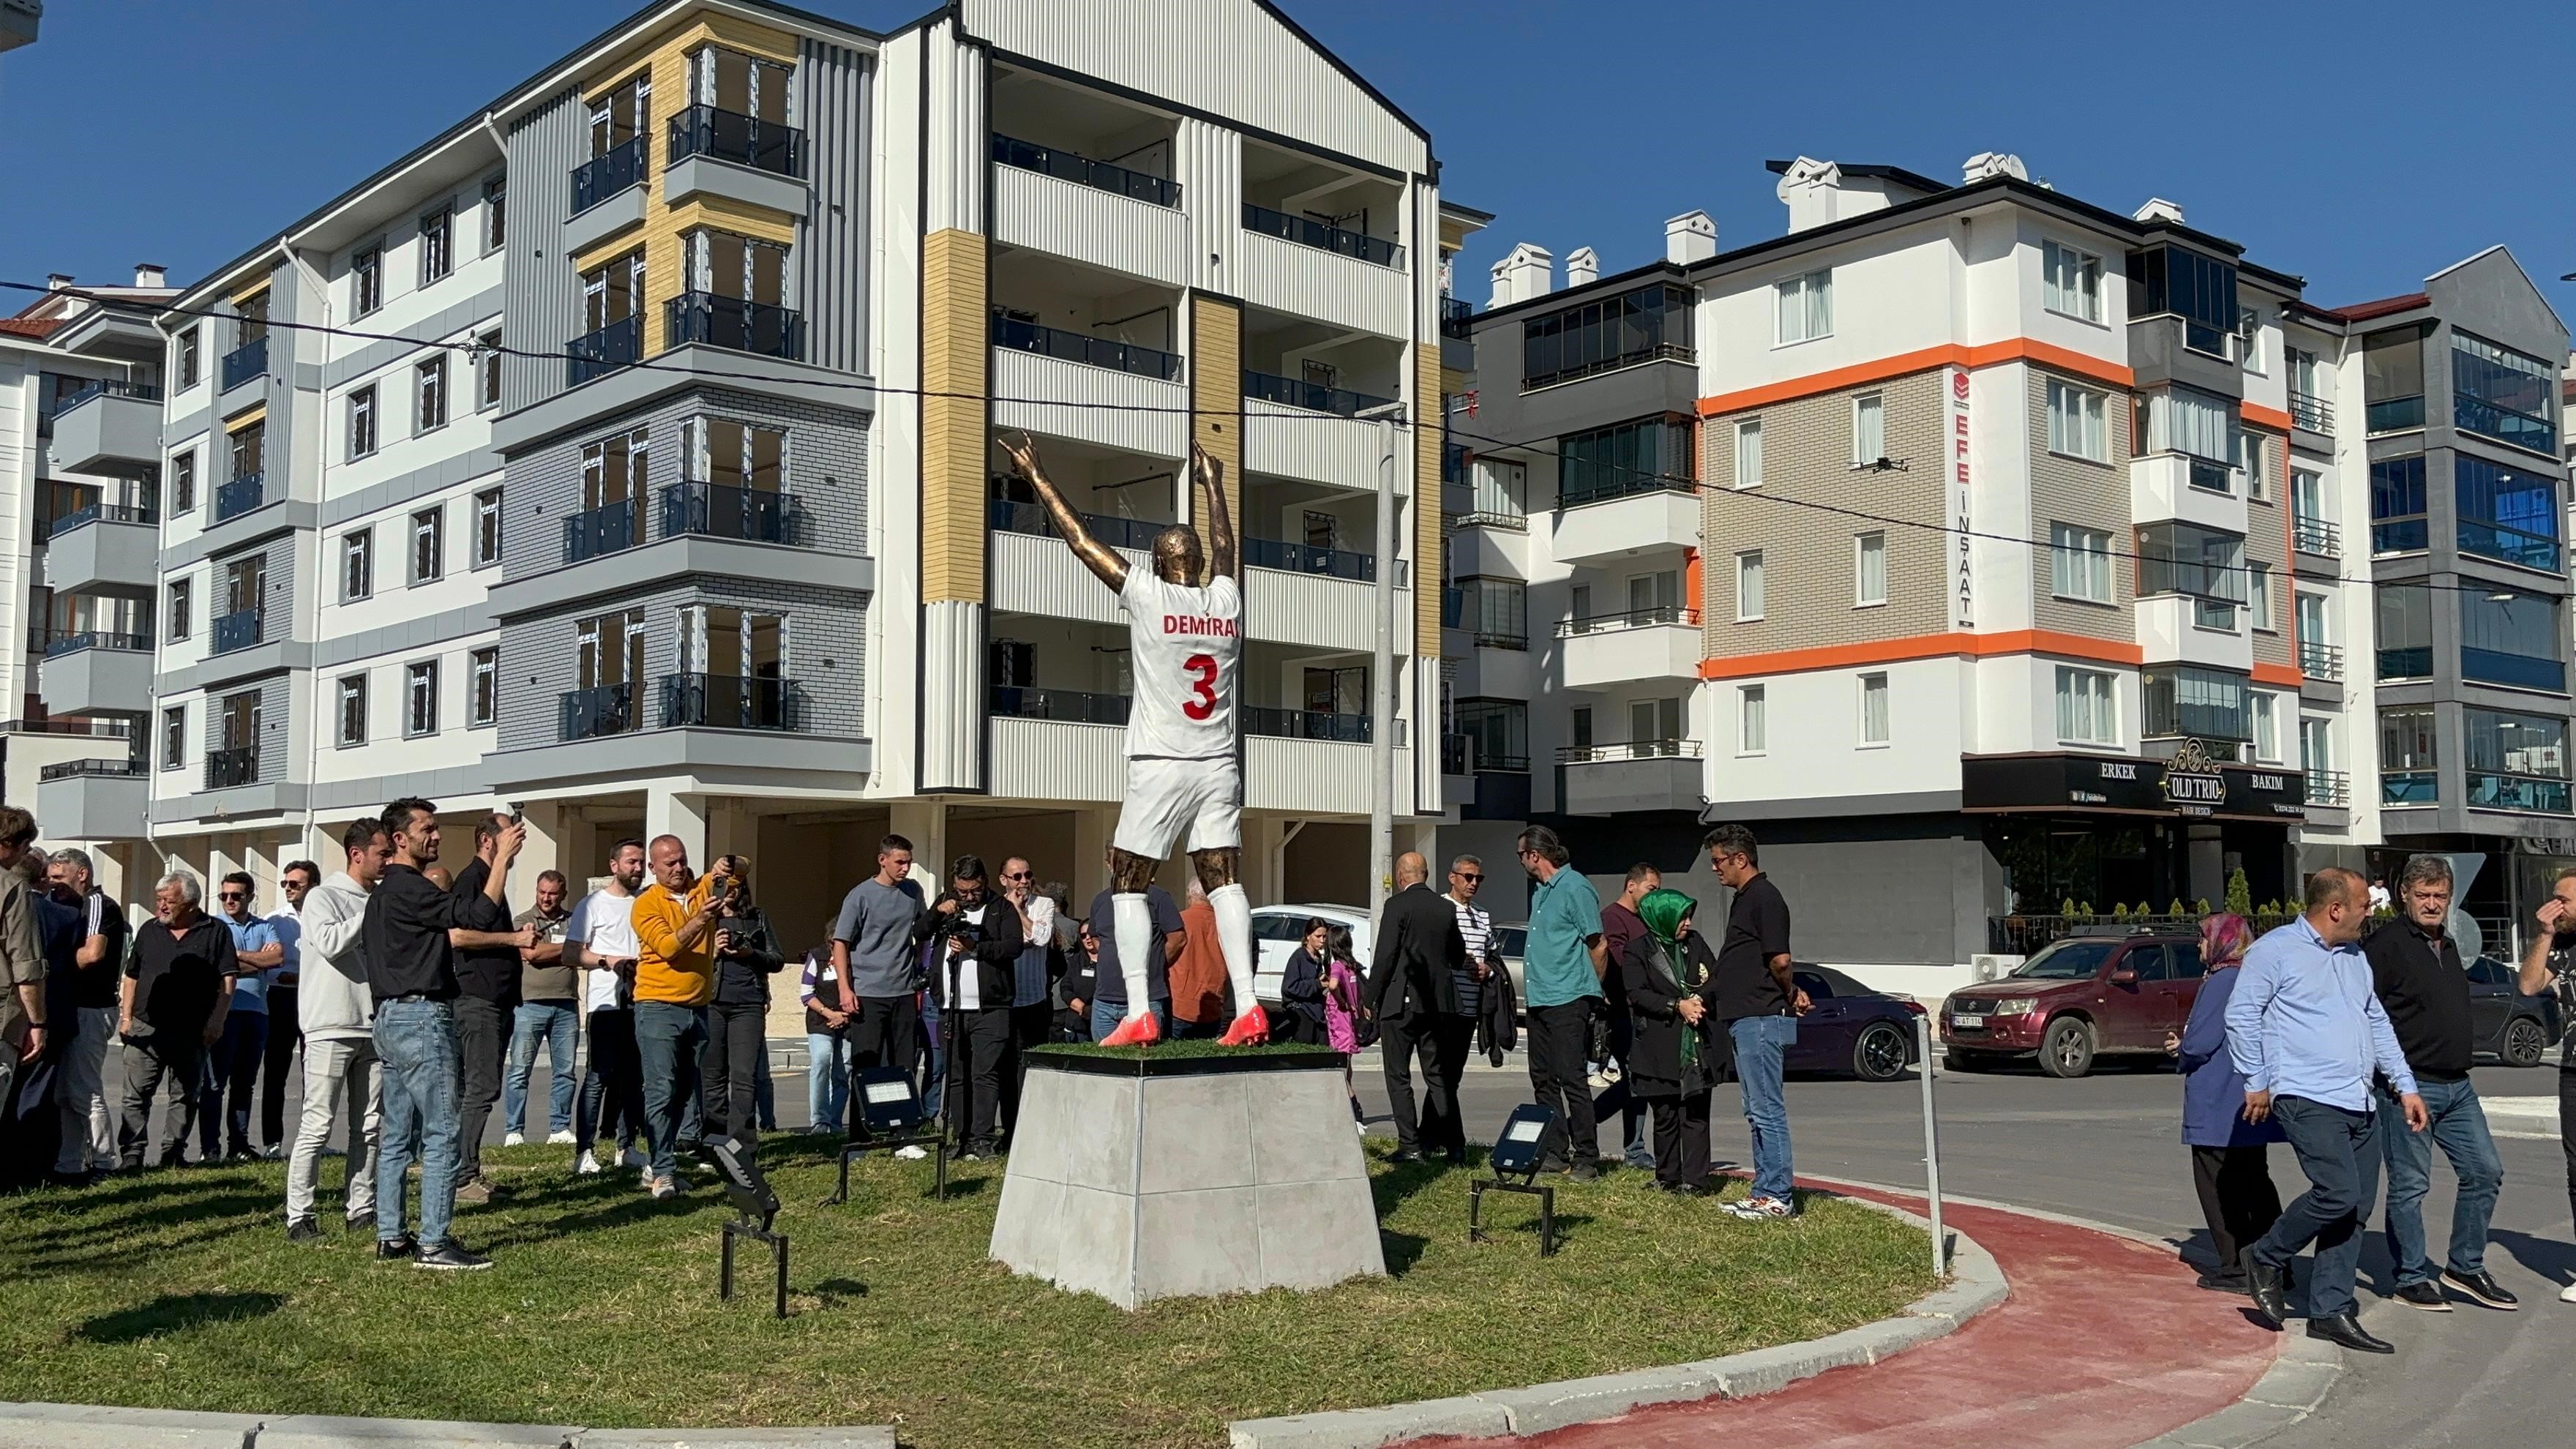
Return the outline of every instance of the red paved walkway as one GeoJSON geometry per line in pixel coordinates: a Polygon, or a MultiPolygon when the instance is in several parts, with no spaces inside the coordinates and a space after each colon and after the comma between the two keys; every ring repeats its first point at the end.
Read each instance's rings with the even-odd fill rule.
{"type": "MultiPolygon", "coordinates": [[[[1644,1409],[1617,1421],[1562,1430],[1526,1441],[1552,1449],[1662,1449],[1754,1443],[1793,1446],[1883,1446],[1887,1449],[2123,1449],[2222,1409],[2238,1400],[2272,1364],[2280,1337],[2249,1322],[2245,1299],[2202,1290],[2169,1249],[1996,1209],[1945,1206],[1945,1219],[1989,1249],[2004,1270],[2011,1296],[1958,1331],[1874,1367],[1834,1370],[1768,1396],[1644,1409]]],[[[1920,1212],[1920,1198],[1867,1194],[1920,1212]]]]}

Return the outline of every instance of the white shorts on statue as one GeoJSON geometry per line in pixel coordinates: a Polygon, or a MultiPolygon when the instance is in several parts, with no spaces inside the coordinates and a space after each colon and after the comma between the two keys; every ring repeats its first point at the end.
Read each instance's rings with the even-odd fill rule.
{"type": "Polygon", "coordinates": [[[1191,852],[1240,847],[1241,775],[1236,757],[1208,759],[1130,758],[1119,822],[1112,842],[1115,848],[1141,858],[1163,860],[1177,841],[1191,852]]]}

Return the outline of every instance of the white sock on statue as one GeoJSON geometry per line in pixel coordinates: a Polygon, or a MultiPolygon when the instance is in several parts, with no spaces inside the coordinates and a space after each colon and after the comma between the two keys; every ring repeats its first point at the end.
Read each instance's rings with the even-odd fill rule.
{"type": "Polygon", "coordinates": [[[1148,968],[1151,958],[1148,952],[1155,948],[1148,899],[1143,893],[1118,893],[1112,895],[1113,938],[1126,991],[1126,1017],[1130,1019],[1150,1013],[1148,968]]]}
{"type": "Polygon", "coordinates": [[[1215,914],[1219,946],[1226,965],[1238,1016],[1257,1005],[1254,993],[1254,957],[1251,932],[1251,910],[1245,890],[1239,883],[1230,883],[1208,893],[1208,900],[1215,914]]]}

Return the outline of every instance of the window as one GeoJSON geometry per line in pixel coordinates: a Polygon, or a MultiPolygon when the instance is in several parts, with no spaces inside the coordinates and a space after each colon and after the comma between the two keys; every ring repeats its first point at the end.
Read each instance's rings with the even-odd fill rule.
{"type": "Polygon", "coordinates": [[[412,663],[407,667],[406,719],[405,735],[412,737],[433,734],[437,729],[437,660],[412,663]]]}
{"type": "Polygon", "coordinates": [[[167,625],[164,636],[172,643],[189,639],[192,631],[192,581],[184,578],[170,582],[167,588],[167,625]]]}
{"type": "Polygon", "coordinates": [[[2550,396],[2556,388],[2554,369],[2548,363],[2497,346],[2471,335],[2454,331],[2451,357],[2454,387],[2454,422],[2460,429],[2556,457],[2558,440],[2550,396]]]}
{"type": "Polygon", "coordinates": [[[352,317],[363,317],[383,306],[382,255],[381,246],[374,246],[357,253],[351,258],[352,317]]]}
{"type": "Polygon", "coordinates": [[[1762,422],[1757,418],[1737,423],[1735,429],[1735,486],[1739,488],[1758,487],[1762,481],[1763,459],[1762,422]]]}
{"type": "Polygon", "coordinates": [[[351,392],[348,403],[349,457],[353,460],[371,455],[377,448],[377,389],[371,385],[351,392]]]}
{"type": "Polygon", "coordinates": [[[2426,515],[2426,487],[2425,458],[2418,456],[2373,461],[2370,465],[2371,534],[2373,555],[2425,550],[2429,545],[2429,530],[2426,515]]]}
{"type": "Polygon", "coordinates": [[[1890,739],[1889,696],[1889,678],[1884,672],[1859,675],[1859,739],[1862,746],[1885,745],[1890,739]]]}
{"type": "Polygon", "coordinates": [[[2477,709],[2465,710],[2464,770],[2469,807],[2567,814],[2570,804],[2566,719],[2477,709]]]}
{"type": "Polygon", "coordinates": [[[1527,494],[1526,465],[1519,462],[1479,458],[1473,463],[1472,490],[1472,513],[1492,518],[1525,519],[1527,494]]]}
{"type": "Polygon", "coordinates": [[[2459,550],[2465,552],[2555,574],[2560,566],[2559,533],[2562,514],[2556,476],[2537,470],[2503,466],[2458,451],[2453,457],[2459,550]]]}
{"type": "Polygon", "coordinates": [[[1832,333],[1832,272],[1825,268],[1775,284],[1776,344],[1785,345],[1825,337],[1832,333]]]}
{"type": "Polygon", "coordinates": [[[2367,431],[2374,433],[2409,430],[2422,427],[2425,420],[2423,342],[2426,329],[2421,325],[2389,329],[2363,338],[2363,369],[2367,431]]]}
{"type": "Polygon", "coordinates": [[[2106,672],[2058,665],[2055,670],[2055,692],[2058,736],[2062,742],[2116,746],[2121,743],[2117,724],[2116,701],[2116,676],[2106,672]]]}
{"type": "Polygon", "coordinates": [[[1870,393],[1853,399],[1852,420],[1852,461],[1855,466],[1874,464],[1887,457],[1884,427],[1884,400],[1882,394],[1870,393]]]}
{"type": "Polygon", "coordinates": [[[2068,524],[2052,522],[2050,555],[2051,591],[2056,597],[2108,604],[2114,602],[2109,533],[2068,524]]]}
{"type": "MultiPolygon", "coordinates": [[[[2236,466],[2240,456],[2236,421],[2228,398],[2175,384],[2140,399],[2145,424],[2139,449],[2141,453],[2180,452],[2226,468],[2236,466]]],[[[2225,491],[2229,483],[2223,476],[2205,481],[2196,470],[2192,483],[2225,491]]]]}
{"type": "Polygon", "coordinates": [[[2251,737],[2247,715],[2247,675],[2194,666],[2150,666],[2141,673],[2144,736],[2151,738],[2196,737],[2211,745],[2212,758],[2234,760],[2251,737]]]}
{"type": "Polygon", "coordinates": [[[1600,299],[1552,315],[1531,319],[1523,323],[1523,388],[1532,388],[1657,359],[1688,361],[1693,359],[1694,306],[1690,289],[1660,283],[1620,296],[1600,299]]]}
{"type": "Polygon", "coordinates": [[[239,480],[264,477],[264,452],[265,424],[263,419],[236,428],[227,434],[230,462],[230,479],[239,480]]]}
{"type": "Polygon", "coordinates": [[[500,563],[502,539],[502,490],[496,487],[479,492],[474,496],[475,521],[474,567],[479,568],[500,563]]]}
{"type": "Polygon", "coordinates": [[[2262,318],[2258,308],[2240,308],[2236,330],[2238,352],[2244,370],[2258,374],[2264,373],[2266,368],[2262,346],[2262,318]]]}
{"type": "Polygon", "coordinates": [[[2301,591],[2296,593],[2294,608],[2296,633],[2304,651],[2307,646],[2313,645],[2322,648],[2328,644],[2326,601],[2323,595],[2301,591]]]}
{"type": "Polygon", "coordinates": [[[1688,488],[1692,476],[1690,423],[1683,420],[1659,417],[1560,438],[1559,506],[1563,507],[1657,490],[1688,488]]]}
{"type": "Polygon", "coordinates": [[[2101,259],[2052,242],[2043,245],[2044,283],[2044,305],[2048,310],[2095,322],[2102,322],[2101,259]]]}
{"type": "Polygon", "coordinates": [[[415,435],[422,434],[444,426],[448,419],[447,406],[447,358],[443,355],[416,367],[417,399],[415,435]]]}
{"type": "Polygon", "coordinates": [[[2425,584],[2392,582],[2376,585],[2373,592],[2376,677],[2382,680],[2429,678],[2432,673],[2431,595],[2425,584]]]}
{"type": "Polygon", "coordinates": [[[2282,759],[2277,709],[2278,695],[2256,691],[2250,695],[2253,736],[2253,758],[2260,763],[2279,763],[2282,759]]]}
{"type": "Polygon", "coordinates": [[[612,259],[582,274],[587,330],[594,333],[636,316],[644,300],[645,254],[640,250],[612,259]]]}
{"type": "Polygon", "coordinates": [[[1460,627],[1470,630],[1478,647],[1526,649],[1528,641],[1525,583],[1509,578],[1471,577],[1458,580],[1462,601],[1460,627]]]}
{"type": "Polygon", "coordinates": [[[1884,532],[1872,531],[1855,537],[1855,607],[1884,605],[1888,600],[1885,537],[1884,532]]]}
{"type": "Polygon", "coordinates": [[[471,651],[470,663],[469,725],[480,727],[494,724],[497,717],[497,647],[486,647],[471,651]]]}
{"type": "Polygon", "coordinates": [[[1767,686],[1757,684],[1741,686],[1738,691],[1739,737],[1739,753],[1749,755],[1763,754],[1767,749],[1767,686]]]}
{"type": "Polygon", "coordinates": [[[2261,435],[2239,431],[2238,438],[2246,480],[2246,492],[2249,500],[2266,503],[2272,502],[2272,491],[2268,479],[2266,449],[2261,435]]]}
{"type": "Polygon", "coordinates": [[[474,364],[476,375],[477,411],[498,406],[501,396],[501,332],[495,328],[477,337],[474,364]]]}
{"type": "Polygon", "coordinates": [[[487,253],[500,249],[506,242],[506,177],[494,177],[485,181],[482,188],[483,216],[483,249],[487,253]]]}
{"type": "Polygon", "coordinates": [[[2241,321],[2237,297],[2237,270],[2233,265],[2174,246],[2158,246],[2129,254],[2127,262],[2131,320],[2168,312],[2183,318],[2185,346],[2219,357],[2227,356],[2228,341],[2241,321]]]}
{"type": "Polygon", "coordinates": [[[372,528],[360,528],[342,535],[341,602],[351,602],[363,600],[372,596],[372,528]]]}
{"type": "Polygon", "coordinates": [[[2047,382],[2048,448],[2051,452],[2107,463],[2109,459],[2106,416],[2107,399],[2105,394],[2053,379],[2047,382]]]}
{"type": "Polygon", "coordinates": [[[2429,804],[2438,801],[2437,750],[2434,710],[2427,708],[2382,711],[2380,718],[2380,758],[2382,803],[2393,805],[2429,804]]]}
{"type": "Polygon", "coordinates": [[[412,542],[410,583],[416,585],[436,581],[443,576],[443,508],[435,507],[411,515],[411,530],[412,542]]]}
{"type": "Polygon", "coordinates": [[[1762,551],[1739,552],[1736,556],[1736,617],[1738,621],[1753,621],[1763,619],[1765,610],[1764,563],[1762,551]]]}
{"type": "Polygon", "coordinates": [[[2312,775],[2333,769],[2333,757],[2329,748],[2332,736],[2328,718],[2323,716],[2303,716],[2300,722],[2301,751],[2303,767],[2312,775]]]}
{"type": "MultiPolygon", "coordinates": [[[[1685,738],[1682,701],[1677,698],[1631,701],[1629,742],[1637,746],[1673,746],[1685,738]]],[[[1637,755],[1674,753],[1673,749],[1650,750],[1641,748],[1635,751],[1637,755]]]]}
{"type": "Polygon", "coordinates": [[[1473,767],[1479,771],[1528,771],[1527,703],[1523,701],[1469,698],[1455,702],[1453,721],[1457,732],[1470,738],[1473,767]]]}
{"type": "Polygon", "coordinates": [[[186,750],[186,706],[175,706],[163,709],[161,713],[161,768],[166,770],[180,768],[185,764],[186,750]]]}
{"type": "Polygon", "coordinates": [[[2332,433],[2331,409],[2332,379],[2330,370],[2322,365],[2317,354],[2307,349],[2289,348],[2286,353],[2290,364],[2289,387],[2293,411],[2299,425],[2321,433],[2332,433]]]}
{"type": "Polygon", "coordinates": [[[2464,591],[2457,595],[2461,619],[2461,675],[2468,680],[2555,692],[2565,690],[2563,658],[2564,640],[2557,601],[2542,595],[2501,589],[2490,592],[2464,591]]]}
{"type": "Polygon", "coordinates": [[[2243,537],[2178,522],[2142,526],[2137,531],[2136,593],[2141,597],[2168,594],[2190,595],[2196,602],[2194,623],[2203,628],[2234,630],[2236,608],[2246,602],[2247,588],[2243,537]]]}
{"type": "Polygon", "coordinates": [[[1575,748],[1588,750],[1593,745],[1593,711],[1589,706],[1571,710],[1569,720],[1569,743],[1575,748]]]}
{"type": "Polygon", "coordinates": [[[338,744],[344,747],[364,744],[367,737],[367,676],[362,673],[341,678],[338,682],[338,744]]]}
{"type": "Polygon", "coordinates": [[[422,216],[420,220],[420,282],[425,287],[447,277],[453,269],[453,206],[448,204],[422,216]]]}
{"type": "Polygon", "coordinates": [[[192,325],[179,335],[177,343],[177,358],[175,367],[179,387],[183,389],[196,386],[202,379],[202,358],[201,327],[192,325]]]}
{"type": "Polygon", "coordinates": [[[197,454],[192,450],[178,455],[173,459],[170,492],[170,508],[173,513],[184,513],[194,509],[196,501],[197,454]]]}
{"type": "Polygon", "coordinates": [[[2263,562],[2249,562],[2247,566],[2247,606],[2253,628],[2258,631],[2276,632],[2273,600],[2271,565],[2263,562]]]}
{"type": "MultiPolygon", "coordinates": [[[[772,493],[783,489],[788,437],[783,430],[716,418],[691,419],[684,427],[684,477],[726,488],[772,493]]],[[[1329,548],[1334,544],[1314,536],[1313,517],[1333,521],[1331,514],[1310,514],[1309,546],[1329,548]]]]}

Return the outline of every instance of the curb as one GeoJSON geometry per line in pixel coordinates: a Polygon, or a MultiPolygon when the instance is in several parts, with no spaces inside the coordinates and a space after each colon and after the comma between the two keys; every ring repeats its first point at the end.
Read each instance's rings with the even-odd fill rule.
{"type": "Polygon", "coordinates": [[[2239,1402],[2190,1424],[2138,1444],[2132,1449],[2238,1449],[2272,1436],[2312,1416],[2345,1368],[2345,1353],[2340,1347],[2323,1341],[2285,1334],[2275,1363],[2239,1402]]]}
{"type": "Polygon", "coordinates": [[[664,1429],[613,1429],[297,1415],[263,1416],[41,1403],[0,1403],[0,1449],[347,1449],[351,1446],[381,1446],[385,1449],[491,1449],[495,1446],[528,1446],[533,1449],[825,1449],[898,1449],[893,1429],[887,1426],[686,1430],[664,1429]]]}
{"type": "MultiPolygon", "coordinates": [[[[1665,1403],[1768,1394],[1832,1369],[1870,1365],[1954,1331],[1969,1319],[2003,1302],[2010,1291],[1994,1257],[1967,1235],[1945,1226],[1951,1245],[1951,1282],[1907,1306],[1899,1315],[1822,1338],[1689,1363],[1405,1404],[1238,1421],[1229,1426],[1230,1449],[1375,1449],[1422,1437],[1490,1438],[1531,1434],[1618,1417],[1636,1408],[1665,1403]]],[[[1861,1197],[1845,1198],[1852,1203],[1931,1229],[1928,1218],[1861,1197]]]]}

